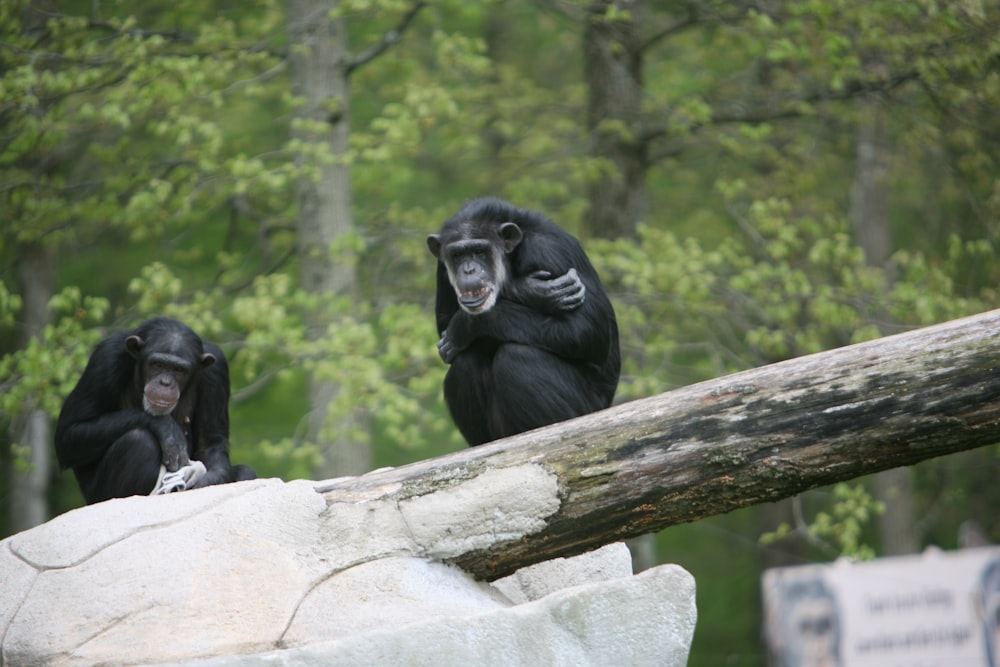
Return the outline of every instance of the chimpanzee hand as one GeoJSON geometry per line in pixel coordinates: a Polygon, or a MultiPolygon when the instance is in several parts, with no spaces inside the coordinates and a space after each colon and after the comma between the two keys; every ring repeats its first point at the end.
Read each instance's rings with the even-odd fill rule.
{"type": "Polygon", "coordinates": [[[570,268],[565,274],[553,278],[550,272],[543,270],[536,271],[517,281],[510,288],[511,298],[516,301],[537,311],[549,314],[572,311],[581,306],[585,301],[586,289],[575,268],[570,268]]]}
{"type": "Polygon", "coordinates": [[[190,463],[187,451],[187,442],[182,429],[170,415],[152,417],[150,429],[159,441],[161,447],[162,463],[168,472],[174,472],[190,463]]]}
{"type": "Polygon", "coordinates": [[[456,343],[455,339],[451,332],[450,326],[442,335],[437,344],[440,358],[447,364],[450,364],[454,359],[464,348],[456,343]]]}

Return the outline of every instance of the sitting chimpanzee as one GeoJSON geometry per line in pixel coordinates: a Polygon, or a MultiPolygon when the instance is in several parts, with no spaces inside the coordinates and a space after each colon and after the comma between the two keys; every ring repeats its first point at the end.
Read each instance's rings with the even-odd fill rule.
{"type": "Polygon", "coordinates": [[[431,252],[438,260],[436,308],[440,357],[451,366],[444,381],[445,398],[454,421],[470,445],[475,445],[610,407],[620,374],[620,351],[615,313],[597,274],[577,240],[542,215],[491,197],[468,202],[426,241],[431,252]]]}
{"type": "Polygon", "coordinates": [[[228,366],[220,347],[203,340],[184,324],[168,318],[155,318],[143,323],[130,332],[113,335],[97,345],[80,380],[63,405],[55,433],[55,445],[60,467],[73,469],[87,503],[139,494],[143,495],[250,479],[257,477],[251,467],[230,464],[228,403],[230,394],[228,366]]]}

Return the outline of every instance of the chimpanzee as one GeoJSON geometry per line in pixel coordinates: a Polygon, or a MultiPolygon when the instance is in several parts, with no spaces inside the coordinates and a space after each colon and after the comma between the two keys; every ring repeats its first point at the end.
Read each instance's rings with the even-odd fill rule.
{"type": "Polygon", "coordinates": [[[454,422],[470,445],[476,445],[606,408],[611,404],[620,375],[620,350],[615,312],[596,272],[577,240],[543,215],[492,197],[469,201],[427,240],[428,248],[438,260],[436,310],[440,357],[451,365],[444,380],[444,395],[454,422]]]}
{"type": "Polygon", "coordinates": [[[61,409],[55,436],[56,453],[62,469],[73,468],[86,503],[95,503],[112,498],[163,491],[164,480],[171,476],[175,479],[166,490],[180,490],[256,478],[250,466],[230,464],[228,403],[230,394],[228,366],[220,347],[203,340],[181,321],[154,317],[129,332],[114,334],[97,345],[80,379],[61,409]]]}

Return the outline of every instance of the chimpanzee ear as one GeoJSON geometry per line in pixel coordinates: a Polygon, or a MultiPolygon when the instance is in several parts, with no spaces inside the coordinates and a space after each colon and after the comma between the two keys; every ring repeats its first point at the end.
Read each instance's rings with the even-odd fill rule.
{"type": "Polygon", "coordinates": [[[504,246],[505,253],[509,253],[513,251],[523,238],[523,234],[519,227],[514,222],[506,222],[501,225],[499,229],[500,236],[504,246]]]}
{"type": "Polygon", "coordinates": [[[216,358],[213,354],[209,353],[204,353],[200,360],[200,364],[202,368],[206,368],[212,366],[216,362],[216,358]]]}
{"type": "Polygon", "coordinates": [[[427,237],[427,246],[432,255],[440,259],[440,255],[441,243],[439,235],[435,234],[432,234],[427,237]]]}
{"type": "Polygon", "coordinates": [[[126,349],[133,358],[140,359],[142,347],[146,344],[138,335],[132,335],[125,339],[125,345],[126,349]]]}

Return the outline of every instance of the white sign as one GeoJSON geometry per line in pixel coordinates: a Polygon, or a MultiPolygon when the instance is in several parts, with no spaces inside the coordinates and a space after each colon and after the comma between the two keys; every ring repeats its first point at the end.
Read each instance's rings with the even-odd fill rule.
{"type": "Polygon", "coordinates": [[[947,552],[932,549],[920,555],[886,558],[854,564],[842,560],[830,565],[812,565],[771,569],[764,573],[765,634],[773,665],[783,667],[1000,667],[1000,546],[947,552]]]}

